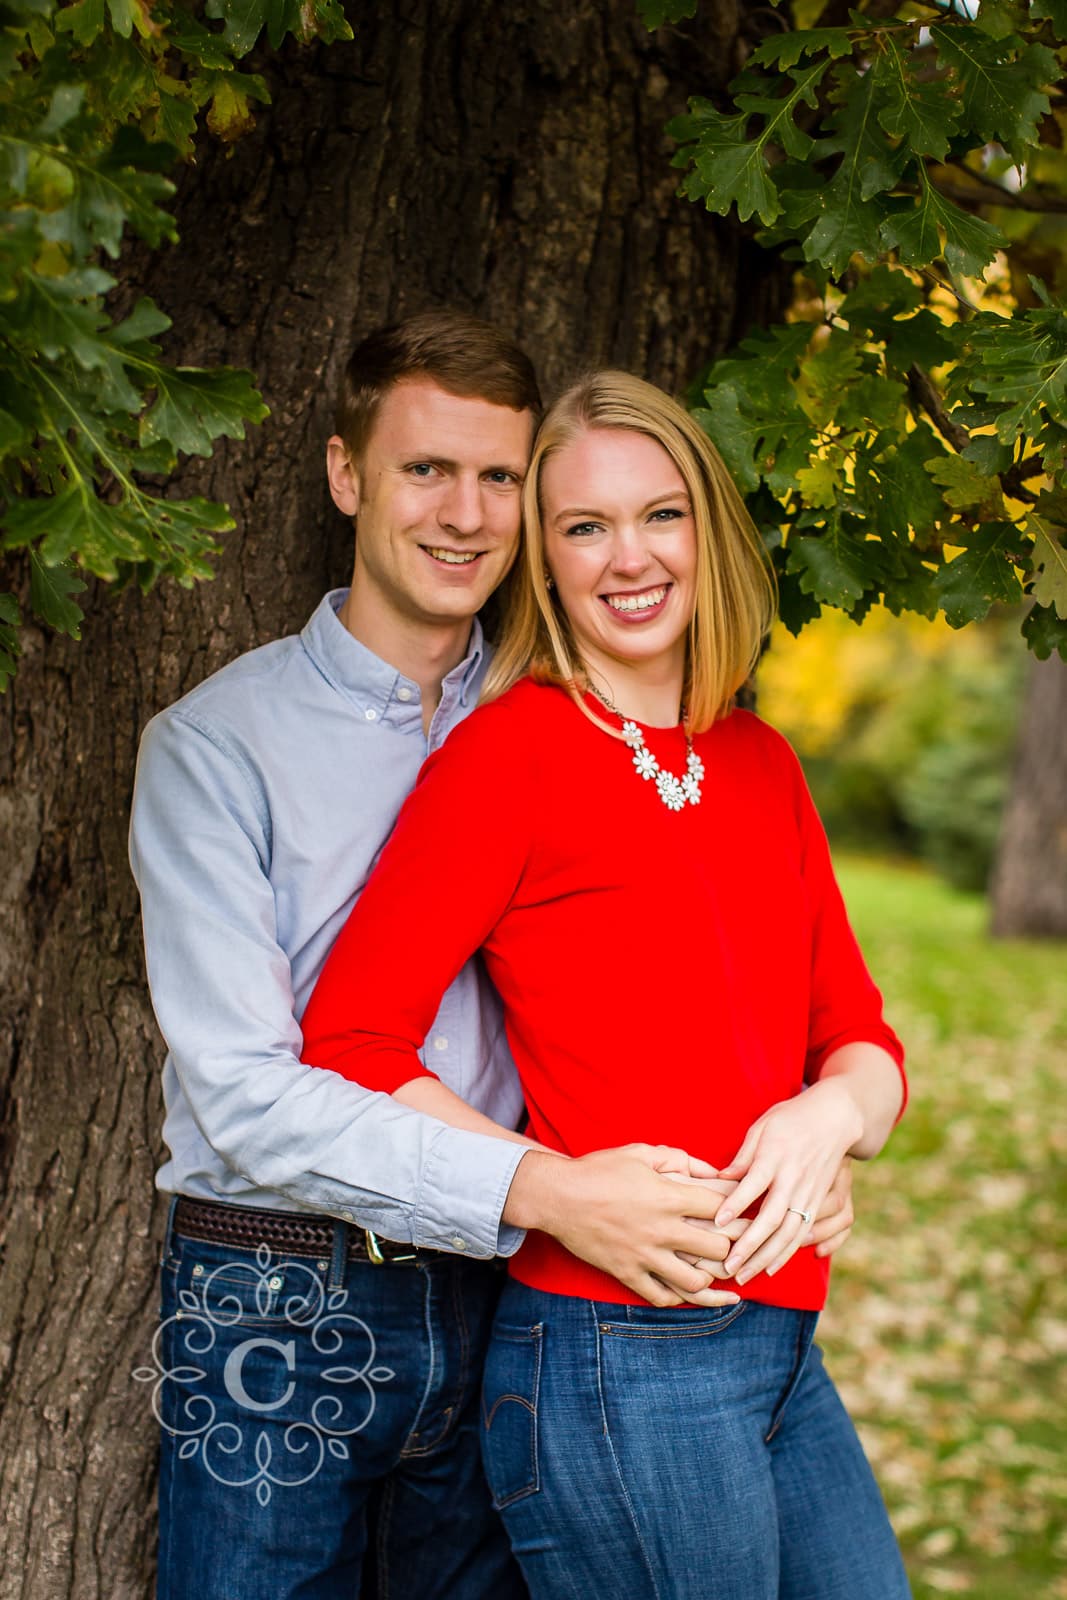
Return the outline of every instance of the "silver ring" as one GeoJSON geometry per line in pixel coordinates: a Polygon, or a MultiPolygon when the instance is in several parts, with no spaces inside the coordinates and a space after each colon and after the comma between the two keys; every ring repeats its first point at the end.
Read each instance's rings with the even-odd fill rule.
{"type": "Polygon", "coordinates": [[[806,1225],[810,1225],[813,1220],[813,1214],[811,1211],[789,1206],[787,1211],[801,1216],[803,1221],[806,1225]]]}

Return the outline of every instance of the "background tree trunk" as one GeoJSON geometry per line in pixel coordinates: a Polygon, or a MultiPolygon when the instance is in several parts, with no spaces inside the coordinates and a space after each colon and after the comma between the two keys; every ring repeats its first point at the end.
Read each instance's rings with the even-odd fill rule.
{"type": "Polygon", "coordinates": [[[1067,665],[1055,654],[1045,662],[1032,662],[1009,797],[1003,818],[997,858],[991,880],[992,932],[1001,936],[1067,937],[1067,665]]]}
{"type": "Polygon", "coordinates": [[[212,584],[150,595],[91,593],[81,645],[28,628],[18,684],[0,703],[0,791],[5,889],[0,905],[0,1161],[5,1197],[0,1268],[1,1594],[4,1600],[143,1600],[151,1584],[155,1439],[148,1396],[131,1375],[150,1355],[162,1206],[151,1187],[158,1156],[160,1047],[144,986],[137,903],[125,858],[128,803],[139,731],[150,715],[238,653],[300,626],[324,589],[348,578],[351,533],[326,498],[321,459],[337,375],[353,339],[385,319],[441,301],[472,309],[518,332],[553,390],[584,364],[618,362],[676,389],[752,323],[778,313],[785,279],[731,227],[676,200],[663,124],[691,92],[722,86],[738,65],[746,11],[723,0],[699,39],[647,37],[629,0],[484,5],[474,0],[411,0],[406,6],[354,11],[355,44],[262,58],[275,103],[233,149],[207,145],[181,180],[178,251],[130,259],[124,293],[151,291],[175,320],[171,350],[181,362],[246,364],[258,373],[274,415],[248,439],[182,471],[180,487],[229,501],[238,517],[212,584]]]}

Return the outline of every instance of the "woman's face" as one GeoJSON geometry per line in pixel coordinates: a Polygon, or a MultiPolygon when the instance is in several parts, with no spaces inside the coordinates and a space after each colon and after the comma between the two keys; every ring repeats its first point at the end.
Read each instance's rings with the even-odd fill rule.
{"type": "Polygon", "coordinates": [[[680,472],[664,448],[648,436],[626,429],[589,429],[547,458],[540,477],[546,564],[586,666],[614,663],[655,672],[684,668],[686,633],[695,605],[697,560],[696,534],[691,502],[680,472]]]}

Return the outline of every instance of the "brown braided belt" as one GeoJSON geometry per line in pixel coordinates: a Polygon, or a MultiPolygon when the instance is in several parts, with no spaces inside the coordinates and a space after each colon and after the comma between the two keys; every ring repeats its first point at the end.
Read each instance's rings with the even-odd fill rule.
{"type": "MultiPolygon", "coordinates": [[[[174,1215],[174,1231],[184,1238],[254,1250],[263,1243],[275,1254],[329,1259],[334,1248],[335,1224],[329,1217],[283,1211],[255,1209],[231,1204],[219,1204],[179,1195],[174,1215]]],[[[458,1259],[446,1252],[380,1239],[371,1231],[348,1225],[347,1258],[380,1265],[439,1258],[458,1259]]]]}

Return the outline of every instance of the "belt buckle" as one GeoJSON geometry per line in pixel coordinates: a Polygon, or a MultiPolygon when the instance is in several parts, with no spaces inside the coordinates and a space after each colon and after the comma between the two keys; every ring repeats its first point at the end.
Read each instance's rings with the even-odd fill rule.
{"type": "MultiPolygon", "coordinates": [[[[368,1260],[376,1266],[387,1264],[389,1259],[382,1252],[380,1242],[374,1231],[368,1228],[363,1229],[368,1260]]],[[[417,1256],[416,1251],[406,1255],[398,1255],[391,1258],[394,1264],[396,1263],[416,1260],[417,1256]]]]}

